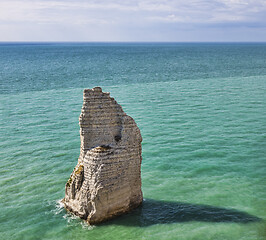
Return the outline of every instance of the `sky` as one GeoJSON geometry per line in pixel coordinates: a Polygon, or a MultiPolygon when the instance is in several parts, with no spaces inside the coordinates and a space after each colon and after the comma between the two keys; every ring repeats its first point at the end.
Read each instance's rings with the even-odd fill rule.
{"type": "Polygon", "coordinates": [[[39,41],[102,42],[224,42],[266,42],[266,0],[0,0],[0,41],[39,41]]]}

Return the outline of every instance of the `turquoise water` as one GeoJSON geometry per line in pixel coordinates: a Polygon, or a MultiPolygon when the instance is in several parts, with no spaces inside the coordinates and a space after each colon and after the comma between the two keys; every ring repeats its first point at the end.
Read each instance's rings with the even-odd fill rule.
{"type": "Polygon", "coordinates": [[[265,188],[266,164],[266,116],[266,44],[87,44],[0,44],[0,150],[1,154],[0,169],[0,239],[178,239],[182,240],[233,239],[249,240],[266,239],[266,192],[265,188]],[[97,226],[89,226],[67,213],[60,205],[58,201],[64,197],[64,186],[77,162],[80,144],[78,118],[81,110],[83,88],[90,88],[100,86],[111,94],[122,106],[125,112],[135,119],[141,131],[143,139],[142,187],[145,200],[142,207],[126,215],[97,226]]]}

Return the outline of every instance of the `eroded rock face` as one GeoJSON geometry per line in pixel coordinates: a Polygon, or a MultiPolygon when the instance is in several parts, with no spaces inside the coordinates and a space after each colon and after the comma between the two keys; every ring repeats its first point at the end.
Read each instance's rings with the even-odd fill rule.
{"type": "Polygon", "coordinates": [[[85,89],[83,96],[83,105],[79,120],[80,128],[81,147],[78,162],[66,184],[63,202],[65,206],[69,211],[86,220],[90,224],[95,224],[129,211],[142,203],[143,198],[141,188],[141,142],[142,140],[140,131],[135,122],[130,116],[126,115],[119,104],[111,97],[109,93],[104,93],[100,87],[96,87],[92,89],[85,89]]]}

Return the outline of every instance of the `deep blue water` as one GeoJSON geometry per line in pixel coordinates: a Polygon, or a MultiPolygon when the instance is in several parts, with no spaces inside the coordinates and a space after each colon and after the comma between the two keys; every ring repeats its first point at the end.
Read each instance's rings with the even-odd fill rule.
{"type": "Polygon", "coordinates": [[[102,85],[107,86],[126,84],[147,83],[191,80],[235,77],[266,76],[266,59],[265,55],[266,49],[266,44],[220,44],[216,43],[164,44],[133,43],[129,44],[110,43],[76,44],[67,43],[63,44],[35,44],[4,44],[0,45],[0,61],[1,93],[10,93],[31,91],[36,90],[40,91],[44,90],[68,88],[85,88],[91,85],[102,85]]]}

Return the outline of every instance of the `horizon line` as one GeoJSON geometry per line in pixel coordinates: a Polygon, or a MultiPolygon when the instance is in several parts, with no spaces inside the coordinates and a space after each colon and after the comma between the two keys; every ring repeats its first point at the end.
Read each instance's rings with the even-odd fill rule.
{"type": "Polygon", "coordinates": [[[266,41],[30,41],[1,41],[0,39],[0,44],[11,43],[15,43],[13,44],[20,43],[266,43],[266,41]]]}

